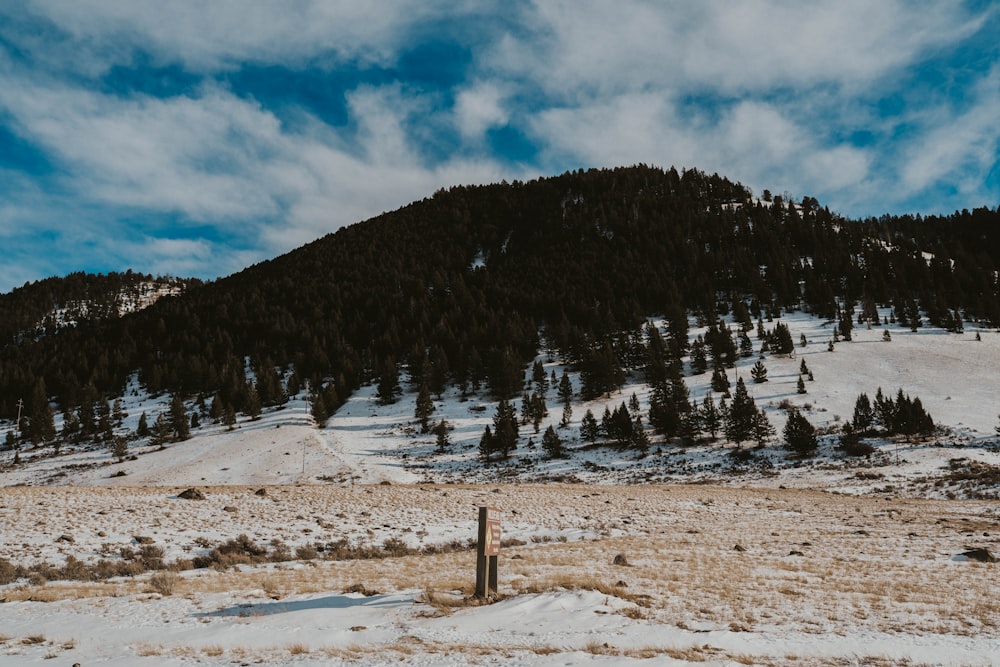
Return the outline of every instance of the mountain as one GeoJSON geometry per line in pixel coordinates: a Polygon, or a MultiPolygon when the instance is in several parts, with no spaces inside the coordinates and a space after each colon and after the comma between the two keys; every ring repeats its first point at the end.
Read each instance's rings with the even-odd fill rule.
{"type": "MultiPolygon", "coordinates": [[[[638,167],[581,171],[529,182],[452,188],[393,212],[347,227],[294,251],[218,281],[191,285],[183,293],[122,317],[98,319],[44,337],[19,337],[0,350],[0,414],[12,420],[23,397],[29,411],[41,416],[50,400],[59,411],[94,411],[126,390],[133,378],[151,394],[167,393],[214,402],[213,417],[279,405],[305,382],[323,399],[320,421],[363,385],[375,385],[384,404],[426,383],[435,394],[451,386],[500,398],[520,396],[526,366],[544,348],[581,374],[584,399],[621,386],[621,374],[646,373],[652,385],[689,373],[694,362],[687,320],[710,328],[721,315],[745,328],[796,310],[836,321],[842,336],[849,336],[853,323],[899,323],[914,329],[928,325],[959,332],[967,321],[995,326],[1000,320],[996,272],[1000,257],[1000,213],[986,208],[942,217],[907,216],[848,221],[810,198],[754,197],[747,188],[715,174],[638,167]],[[664,316],[662,349],[649,350],[648,316],[664,316]]],[[[705,332],[702,351],[713,365],[735,366],[732,335],[715,326],[705,332]]],[[[97,435],[99,418],[85,413],[78,438],[97,435]]],[[[668,424],[657,428],[669,438],[676,429],[668,424]]]]}
{"type": "Polygon", "coordinates": [[[0,294],[0,346],[17,345],[52,334],[64,328],[84,325],[102,319],[116,318],[148,307],[164,296],[178,295],[191,286],[199,284],[198,280],[140,274],[130,270],[123,273],[93,274],[78,272],[62,277],[53,277],[29,283],[6,294],[0,294]]]}

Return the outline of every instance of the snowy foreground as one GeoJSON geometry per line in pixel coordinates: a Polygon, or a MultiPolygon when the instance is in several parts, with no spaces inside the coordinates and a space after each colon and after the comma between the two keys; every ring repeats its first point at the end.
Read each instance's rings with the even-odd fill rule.
{"type": "Polygon", "coordinates": [[[17,536],[19,559],[72,555],[87,562],[150,539],[172,560],[206,551],[203,547],[245,533],[257,544],[330,542],[343,536],[380,543],[394,538],[415,546],[454,543],[475,535],[476,507],[487,504],[502,508],[506,543],[500,558],[500,602],[485,607],[465,604],[474,584],[474,553],[468,550],[356,561],[298,560],[266,565],[183,570],[165,596],[151,575],[100,582],[20,582],[0,589],[0,653],[3,665],[54,664],[108,665],[269,664],[462,665],[466,664],[991,665],[1000,651],[997,565],[969,560],[959,554],[972,545],[995,544],[1000,533],[1000,511],[995,502],[868,498],[792,489],[763,490],[689,486],[598,486],[549,484],[501,486],[325,486],[247,487],[204,487],[205,500],[181,500],[177,488],[15,488],[5,490],[0,518],[5,536],[17,536]],[[53,533],[73,538],[54,543],[53,533]]]}
{"type": "MultiPolygon", "coordinates": [[[[961,334],[890,327],[892,341],[882,342],[883,327],[860,331],[828,352],[832,324],[798,313],[784,318],[796,342],[803,333],[809,342],[791,358],[765,357],[769,382],[750,383],[749,369],[759,354],[741,360],[737,371],[779,432],[773,443],[737,459],[732,444],[706,441],[688,448],[654,442],[648,457],[579,441],[579,422],[588,408],[597,416],[636,395],[645,413],[649,390],[633,377],[620,393],[589,403],[574,403],[570,427],[558,430],[570,456],[550,461],[529,425],[511,461],[483,466],[475,448],[497,405],[482,393],[463,400],[453,391],[436,400],[432,420],[446,419],[452,428],[445,453],[414,421],[414,393],[389,406],[377,405],[372,387],[357,392],[322,429],[314,428],[303,395],[231,431],[212,423],[195,430],[192,439],[161,449],[135,444],[123,463],[102,449],[22,450],[18,467],[0,453],[0,566],[120,564],[126,553],[154,547],[177,575],[156,581],[157,571],[102,581],[66,581],[25,576],[0,586],[0,665],[325,664],[976,665],[1000,664],[1000,564],[970,561],[960,554],[978,546],[1000,555],[1000,440],[994,430],[1000,410],[1000,333],[969,327],[961,334]],[[941,428],[937,436],[916,442],[872,440],[873,455],[850,459],[837,450],[837,432],[862,391],[873,397],[877,388],[917,396],[941,428]],[[505,544],[500,561],[502,601],[472,606],[475,519],[481,504],[503,510],[505,544]],[[190,561],[241,535],[262,548],[287,547],[290,556],[281,562],[190,568],[190,561]],[[798,407],[823,435],[817,456],[797,460],[780,446],[786,403],[798,407]],[[402,544],[411,555],[333,562],[315,547],[334,543],[376,550],[402,544]],[[803,395],[795,391],[803,359],[815,377],[803,395]],[[183,500],[178,494],[194,486],[205,500],[183,500]]],[[[123,400],[131,429],[144,411],[151,422],[169,399],[148,396],[136,385],[123,400]]],[[[693,401],[704,398],[710,376],[686,376],[693,401]]],[[[558,424],[562,406],[550,387],[545,427],[558,424]]],[[[563,373],[559,360],[541,356],[548,372],[563,373]]]]}

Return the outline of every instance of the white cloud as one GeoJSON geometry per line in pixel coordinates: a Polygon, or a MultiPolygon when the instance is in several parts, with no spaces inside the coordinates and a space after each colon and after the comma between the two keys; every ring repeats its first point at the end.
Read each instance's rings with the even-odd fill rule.
{"type": "MultiPolygon", "coordinates": [[[[43,150],[54,166],[54,174],[25,182],[0,205],[0,236],[24,238],[23,227],[79,235],[102,258],[162,273],[222,273],[300,245],[328,232],[428,195],[440,187],[536,176],[569,168],[643,163],[713,170],[759,189],[826,196],[824,203],[858,206],[867,212],[948,181],[975,197],[988,193],[982,182],[997,158],[1000,75],[995,71],[970,94],[971,106],[957,108],[937,99],[885,121],[873,107],[895,76],[983,26],[966,5],[891,0],[876,2],[801,3],[784,0],[733,3],[566,0],[511,6],[400,0],[375,6],[357,2],[232,0],[151,4],[93,0],[32,0],[22,14],[45,17],[70,39],[54,42],[46,29],[4,32],[23,54],[23,60],[0,47],[0,107],[9,128],[43,150]],[[336,67],[343,63],[393,65],[403,50],[430,42],[429,25],[504,11],[504,21],[490,20],[484,34],[510,26],[510,33],[478,42],[462,33],[473,50],[470,70],[448,90],[418,83],[360,84],[346,92],[346,125],[328,126],[308,109],[274,110],[212,82],[219,71],[250,64],[336,67]],[[187,95],[164,98],[104,93],[87,80],[116,64],[129,65],[140,50],[159,64],[176,63],[204,77],[201,86],[187,95]],[[516,173],[489,150],[484,133],[507,124],[524,131],[539,149],[538,161],[516,173]],[[162,228],[168,218],[175,225],[211,228],[204,239],[186,239],[187,230],[162,228]],[[864,149],[851,143],[851,133],[868,130],[874,138],[864,149]],[[899,140],[894,130],[905,122],[910,133],[899,140]],[[101,216],[133,222],[116,227],[101,216]],[[115,238],[100,239],[107,226],[115,238]]],[[[16,21],[21,11],[0,9],[16,21]]]]}
{"type": "Polygon", "coordinates": [[[805,3],[780,0],[736,3],[719,1],[665,3],[631,0],[609,3],[598,0],[564,0],[536,2],[520,21],[535,28],[525,35],[509,34],[484,60],[493,68],[516,77],[529,77],[540,88],[572,105],[593,96],[657,90],[679,90],[732,94],[786,87],[801,87],[832,83],[850,88],[867,84],[912,61],[927,49],[951,42],[976,30],[984,18],[969,16],[962,7],[949,3],[851,0],[834,3],[805,3]]]}
{"type": "Polygon", "coordinates": [[[929,127],[916,142],[908,146],[901,161],[902,166],[901,181],[908,192],[916,192],[945,180],[954,183],[959,191],[968,194],[984,194],[982,175],[989,172],[997,160],[1000,131],[997,121],[1000,116],[1000,65],[998,65],[979,84],[973,92],[971,106],[957,113],[949,104],[941,104],[923,118],[929,127]]]}
{"type": "Polygon", "coordinates": [[[455,108],[456,123],[462,136],[467,139],[478,140],[489,129],[506,124],[508,120],[508,114],[503,105],[504,95],[499,86],[493,83],[479,82],[471,87],[460,91],[456,97],[455,108]]]}
{"type": "Polygon", "coordinates": [[[162,62],[180,62],[192,70],[204,72],[239,66],[242,62],[293,63],[330,55],[343,60],[356,60],[368,64],[391,62],[401,41],[416,26],[435,17],[454,16],[473,10],[474,5],[464,2],[442,4],[408,0],[386,0],[375,4],[346,0],[298,0],[278,3],[267,0],[214,0],[208,3],[195,0],[176,0],[164,3],[122,2],[115,0],[32,0],[29,11],[46,18],[74,39],[68,47],[78,50],[85,61],[81,65],[95,71],[130,60],[132,49],[141,48],[162,62]]]}

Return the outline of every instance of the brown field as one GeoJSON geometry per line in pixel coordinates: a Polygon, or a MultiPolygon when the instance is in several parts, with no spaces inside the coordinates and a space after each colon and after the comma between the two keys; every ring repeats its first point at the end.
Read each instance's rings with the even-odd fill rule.
{"type": "Polygon", "coordinates": [[[1000,518],[994,503],[843,496],[804,490],[764,490],[683,486],[516,485],[494,486],[269,487],[264,496],[247,487],[205,487],[206,500],[186,501],[175,497],[182,488],[5,487],[0,498],[1,557],[14,565],[73,558],[85,563],[114,558],[119,549],[143,537],[164,550],[169,570],[222,541],[244,533],[263,545],[279,539],[294,549],[341,539],[378,545],[391,538],[411,544],[411,555],[334,561],[311,553],[308,567],[202,568],[171,577],[169,571],[107,581],[19,582],[0,590],[2,600],[52,600],[79,597],[114,597],[153,591],[182,596],[222,591],[263,590],[272,597],[352,589],[383,592],[418,589],[439,613],[446,613],[472,591],[474,554],[466,549],[434,554],[429,546],[473,538],[478,505],[495,505],[503,510],[505,547],[500,560],[500,594],[507,596],[565,588],[594,589],[626,601],[631,616],[682,628],[725,627],[739,631],[855,632],[859,630],[914,634],[1000,635],[1000,604],[997,597],[997,565],[953,560],[954,556],[975,545],[1000,551],[1000,518]],[[628,564],[613,563],[620,553],[628,564]]]}

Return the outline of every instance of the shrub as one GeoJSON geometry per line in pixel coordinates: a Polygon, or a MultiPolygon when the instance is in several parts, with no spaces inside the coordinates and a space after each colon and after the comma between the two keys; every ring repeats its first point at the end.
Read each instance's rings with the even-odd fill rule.
{"type": "Polygon", "coordinates": [[[150,578],[149,583],[152,590],[162,595],[167,596],[172,595],[174,591],[179,578],[175,573],[167,571],[154,573],[150,578]]]}

